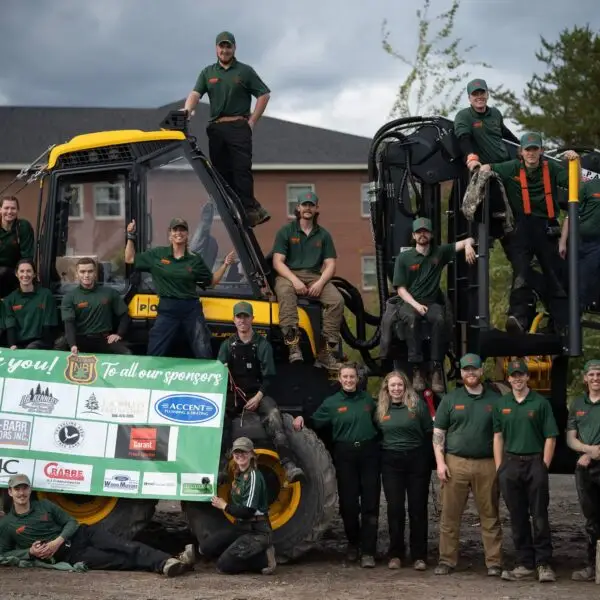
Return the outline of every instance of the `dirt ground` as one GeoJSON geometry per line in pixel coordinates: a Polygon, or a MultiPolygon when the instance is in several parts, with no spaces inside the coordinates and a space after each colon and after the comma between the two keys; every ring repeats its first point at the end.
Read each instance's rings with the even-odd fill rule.
{"type": "MultiPolygon", "coordinates": [[[[3,567],[0,573],[0,595],[2,599],[38,599],[63,600],[69,598],[88,600],[153,600],[171,599],[182,600],[305,600],[319,598],[330,600],[385,600],[398,595],[414,600],[459,598],[464,600],[477,598],[511,600],[581,598],[598,597],[600,587],[592,583],[577,583],[570,580],[571,570],[580,566],[585,554],[585,541],[582,531],[582,522],[572,476],[552,475],[551,480],[551,524],[554,537],[555,559],[559,577],[555,584],[513,583],[487,578],[482,559],[482,549],[476,515],[471,501],[463,524],[461,561],[456,572],[448,577],[433,576],[432,567],[426,573],[418,573],[409,568],[389,572],[383,557],[374,570],[363,570],[354,565],[346,566],[343,560],[344,538],[339,518],[316,549],[298,563],[280,566],[274,576],[225,576],[216,574],[212,565],[198,565],[194,572],[175,579],[167,580],[156,575],[143,573],[93,572],[77,574],[3,567]]],[[[179,551],[187,543],[189,535],[174,503],[161,503],[151,527],[142,535],[142,539],[171,552],[179,551]]],[[[430,535],[430,566],[436,563],[438,517],[431,502],[430,535]]],[[[502,518],[505,534],[506,565],[512,565],[512,546],[505,507],[503,506],[502,518]]],[[[380,524],[380,551],[384,554],[388,539],[384,500],[380,524]]]]}

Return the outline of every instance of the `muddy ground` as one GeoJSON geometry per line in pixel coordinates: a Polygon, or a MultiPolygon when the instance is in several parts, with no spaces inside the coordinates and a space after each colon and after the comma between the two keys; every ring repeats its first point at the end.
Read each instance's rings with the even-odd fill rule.
{"type": "MultiPolygon", "coordinates": [[[[592,583],[578,583],[570,581],[571,570],[580,566],[585,554],[585,541],[582,531],[582,522],[572,476],[552,475],[551,480],[551,521],[554,537],[555,557],[559,578],[555,584],[523,583],[510,583],[486,577],[476,515],[471,501],[463,524],[461,561],[457,572],[447,577],[434,576],[431,567],[426,573],[418,573],[409,568],[389,572],[383,557],[374,570],[362,570],[354,565],[346,566],[343,560],[344,538],[339,518],[316,549],[297,564],[280,566],[274,576],[224,576],[216,574],[211,565],[198,565],[195,572],[176,579],[167,580],[156,575],[141,573],[92,572],[77,574],[0,567],[0,595],[2,599],[37,599],[62,600],[73,598],[88,600],[217,600],[310,600],[319,598],[325,600],[387,600],[393,597],[408,597],[412,600],[459,598],[463,600],[479,598],[510,600],[581,598],[600,597],[600,587],[592,583]]],[[[180,550],[188,540],[185,524],[177,513],[177,504],[161,503],[151,528],[143,536],[171,551],[180,550]]],[[[431,502],[430,565],[434,565],[436,558],[438,517],[431,502]]],[[[505,534],[506,563],[512,565],[512,546],[506,511],[502,505],[502,518],[505,534]]],[[[380,526],[380,551],[385,552],[387,541],[385,506],[382,500],[382,516],[380,526]]]]}

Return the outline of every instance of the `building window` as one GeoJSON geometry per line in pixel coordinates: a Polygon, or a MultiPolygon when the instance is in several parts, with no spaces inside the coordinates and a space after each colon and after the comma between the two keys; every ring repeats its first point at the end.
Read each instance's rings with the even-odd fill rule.
{"type": "Polygon", "coordinates": [[[69,220],[83,220],[84,214],[84,190],[83,185],[71,185],[66,194],[69,202],[69,220]]]}
{"type": "Polygon", "coordinates": [[[298,198],[299,194],[304,193],[311,192],[315,192],[315,184],[287,184],[287,215],[290,219],[295,217],[295,209],[298,203],[298,198]]]}
{"type": "Polygon", "coordinates": [[[94,215],[96,219],[104,220],[124,219],[124,204],[125,190],[123,184],[116,184],[102,183],[94,186],[94,215]]]}
{"type": "Polygon", "coordinates": [[[369,192],[370,184],[366,183],[361,185],[361,217],[370,217],[370,201],[369,192]]]}
{"type": "Polygon", "coordinates": [[[362,284],[362,289],[367,291],[376,289],[377,285],[376,265],[375,256],[361,256],[361,262],[362,284]]]}

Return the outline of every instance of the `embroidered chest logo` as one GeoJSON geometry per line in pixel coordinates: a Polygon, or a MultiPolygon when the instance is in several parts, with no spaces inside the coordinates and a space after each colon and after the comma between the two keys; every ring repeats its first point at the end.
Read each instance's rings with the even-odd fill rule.
{"type": "Polygon", "coordinates": [[[25,532],[26,528],[24,525],[17,528],[16,531],[17,534],[21,534],[25,532]]]}
{"type": "Polygon", "coordinates": [[[503,408],[502,410],[502,414],[508,415],[506,414],[511,414],[512,410],[513,409],[507,408],[503,408]]]}
{"type": "Polygon", "coordinates": [[[298,237],[291,237],[290,239],[290,243],[295,244],[299,244],[300,242],[300,238],[298,237]]]}
{"type": "Polygon", "coordinates": [[[387,415],[383,417],[384,422],[385,421],[387,421],[391,420],[391,416],[389,415],[387,415]]]}
{"type": "Polygon", "coordinates": [[[219,82],[219,78],[217,77],[213,77],[208,79],[208,83],[213,84],[219,82]]]}
{"type": "Polygon", "coordinates": [[[161,264],[167,265],[171,264],[171,261],[165,258],[161,258],[160,261],[161,264]]]}
{"type": "Polygon", "coordinates": [[[319,240],[318,240],[314,242],[314,247],[319,248],[323,247],[322,246],[322,242],[319,240]]]}
{"type": "Polygon", "coordinates": [[[528,417],[531,418],[535,417],[536,411],[534,410],[529,410],[528,413],[528,417]]]}
{"type": "Polygon", "coordinates": [[[463,411],[465,409],[465,405],[464,404],[460,404],[458,405],[454,405],[454,409],[456,410],[463,411]]]}
{"type": "Polygon", "coordinates": [[[87,308],[89,305],[90,304],[86,301],[85,301],[77,304],[77,308],[87,308]]]}
{"type": "Polygon", "coordinates": [[[339,413],[343,413],[348,411],[348,407],[346,406],[342,406],[337,409],[338,414],[339,413]]]}
{"type": "Polygon", "coordinates": [[[580,410],[576,411],[576,416],[581,417],[585,416],[587,413],[588,412],[583,410],[580,410]]]}
{"type": "Polygon", "coordinates": [[[420,266],[420,264],[412,264],[414,265],[410,265],[409,268],[410,271],[415,271],[419,270],[420,266]]]}
{"type": "Polygon", "coordinates": [[[483,122],[481,121],[474,121],[473,123],[473,127],[476,128],[482,128],[483,126],[483,122]]]}
{"type": "Polygon", "coordinates": [[[13,311],[17,311],[22,309],[23,307],[23,305],[13,305],[12,308],[13,311]]]}

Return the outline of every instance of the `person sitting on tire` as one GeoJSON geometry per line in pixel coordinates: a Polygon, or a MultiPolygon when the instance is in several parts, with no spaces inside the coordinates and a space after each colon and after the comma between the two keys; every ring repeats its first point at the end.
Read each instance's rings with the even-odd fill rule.
{"type": "MultiPolygon", "coordinates": [[[[253,306],[247,302],[239,302],[234,305],[233,316],[236,333],[221,343],[217,359],[228,366],[230,378],[230,391],[227,397],[227,415],[223,433],[223,449],[230,447],[231,429],[231,419],[242,411],[256,411],[261,418],[264,426],[277,451],[289,482],[293,483],[305,477],[303,471],[294,463],[293,456],[284,428],[282,416],[274,399],[266,395],[270,379],[275,375],[275,369],[272,346],[265,338],[254,331],[252,327],[253,319],[253,306]]],[[[221,464],[222,474],[225,466],[221,464]]]]}
{"type": "Polygon", "coordinates": [[[334,371],[339,369],[340,363],[334,356],[339,344],[344,307],[344,300],[337,288],[330,282],[335,273],[337,255],[330,233],[318,224],[318,196],[312,192],[304,192],[299,195],[296,210],[296,219],[283,227],[277,232],[273,249],[273,266],[276,272],[275,291],[279,305],[279,322],[285,342],[289,349],[289,363],[301,362],[303,358],[299,343],[297,296],[306,296],[319,299],[323,307],[323,320],[322,324],[323,338],[315,365],[334,371]]]}
{"type": "Polygon", "coordinates": [[[55,300],[50,290],[36,283],[36,270],[32,259],[22,259],[17,263],[16,274],[20,286],[3,299],[7,342],[8,347],[12,349],[51,349],[53,345],[53,333],[58,324],[58,315],[55,300]]]}
{"type": "Polygon", "coordinates": [[[403,302],[399,309],[400,318],[406,325],[406,343],[408,351],[408,360],[413,366],[413,386],[417,392],[423,391],[426,385],[421,366],[423,359],[422,339],[420,330],[422,321],[426,319],[431,325],[431,359],[433,366],[432,370],[431,387],[435,393],[444,393],[442,366],[445,353],[445,328],[444,309],[440,284],[444,267],[455,258],[456,253],[464,250],[467,263],[472,264],[476,261],[473,237],[454,243],[437,246],[432,245],[433,235],[432,221],[427,218],[418,218],[413,221],[412,229],[415,247],[397,255],[394,268],[393,285],[403,302]]]}
{"type": "Polygon", "coordinates": [[[131,355],[131,351],[122,340],[126,333],[130,322],[127,306],[119,293],[112,287],[97,284],[97,262],[91,258],[85,257],[77,260],[76,269],[79,286],[73,290],[68,291],[63,298],[61,308],[62,319],[64,323],[66,342],[72,354],[76,354],[80,351],[87,352],[131,355]],[[116,333],[112,333],[114,328],[113,323],[115,317],[119,319],[116,333]]]}
{"type": "Polygon", "coordinates": [[[234,441],[232,448],[233,459],[236,465],[234,481],[232,485],[230,503],[215,495],[211,501],[212,505],[235,519],[234,527],[223,528],[211,535],[199,548],[200,554],[209,559],[217,559],[217,571],[226,574],[236,574],[244,572],[257,572],[266,575],[272,574],[276,569],[275,551],[271,541],[272,531],[268,513],[267,487],[263,476],[257,467],[257,459],[252,441],[246,437],[240,437],[234,441]]]}
{"type": "Polygon", "coordinates": [[[382,433],[382,449],[381,462],[382,482],[387,505],[390,542],[388,554],[388,568],[399,569],[405,556],[405,504],[407,500],[410,531],[410,553],[414,570],[421,571],[426,570],[428,529],[428,496],[431,473],[431,456],[430,447],[433,423],[425,402],[419,397],[410,384],[408,377],[403,372],[393,371],[384,378],[379,393],[376,414],[376,425],[382,433]]]}
{"type": "Polygon", "coordinates": [[[139,542],[125,541],[105,530],[100,523],[92,526],[79,525],[75,519],[49,500],[31,500],[32,491],[29,476],[17,473],[8,480],[8,493],[12,499],[12,508],[0,521],[0,557],[28,561],[36,560],[49,565],[59,561],[74,565],[81,562],[89,569],[157,572],[167,577],[179,575],[194,568],[192,564],[172,557],[168,554],[139,542]]]}
{"type": "MultiPolygon", "coordinates": [[[[355,363],[345,363],[340,367],[338,378],[342,389],[325,400],[312,416],[312,423],[315,428],[332,426],[333,454],[338,486],[339,507],[348,543],[346,557],[349,562],[357,561],[360,553],[361,567],[371,568],[375,566],[380,496],[380,450],[378,433],[373,420],[376,405],[372,397],[365,391],[359,391],[357,387],[359,378],[358,367],[355,363]]],[[[296,422],[297,428],[301,425],[299,417],[296,422]]]]}

